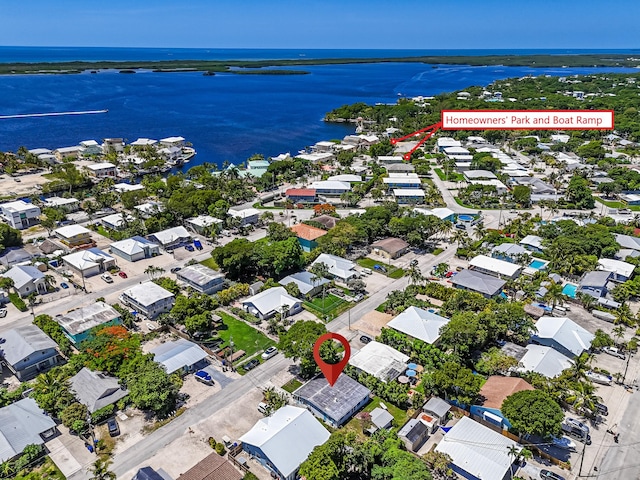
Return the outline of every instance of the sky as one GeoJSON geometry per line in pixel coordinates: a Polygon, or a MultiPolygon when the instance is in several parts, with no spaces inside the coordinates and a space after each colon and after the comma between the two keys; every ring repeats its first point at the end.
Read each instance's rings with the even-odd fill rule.
{"type": "Polygon", "coordinates": [[[76,46],[205,48],[454,49],[525,49],[529,48],[590,49],[640,48],[640,0],[447,0],[432,1],[420,0],[183,0],[142,1],[138,0],[0,0],[0,46],[76,46]]]}

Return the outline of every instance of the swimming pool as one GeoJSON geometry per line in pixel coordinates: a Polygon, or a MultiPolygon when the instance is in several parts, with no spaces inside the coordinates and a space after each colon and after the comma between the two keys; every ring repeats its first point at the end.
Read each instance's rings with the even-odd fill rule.
{"type": "Polygon", "coordinates": [[[567,283],[564,287],[562,291],[563,294],[572,298],[575,298],[577,289],[577,285],[567,283]]]}
{"type": "Polygon", "coordinates": [[[458,215],[458,220],[464,222],[472,222],[474,219],[475,218],[471,215],[462,214],[458,215]]]}
{"type": "Polygon", "coordinates": [[[539,260],[535,259],[537,260],[533,260],[529,265],[529,267],[534,269],[539,270],[543,268],[546,264],[546,262],[539,260]]]}

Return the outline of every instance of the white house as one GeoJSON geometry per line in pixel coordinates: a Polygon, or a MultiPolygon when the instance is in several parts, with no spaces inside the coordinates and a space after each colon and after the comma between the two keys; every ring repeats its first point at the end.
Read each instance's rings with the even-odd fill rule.
{"type": "Polygon", "coordinates": [[[445,326],[450,320],[435,313],[418,307],[411,306],[390,321],[386,326],[408,335],[413,338],[423,341],[430,344],[434,344],[439,340],[441,328],[445,326]]]}
{"type": "Polygon", "coordinates": [[[622,283],[628,280],[632,277],[635,267],[635,265],[623,261],[606,258],[602,258],[598,260],[598,269],[604,271],[612,273],[611,280],[622,283]]]}
{"type": "Polygon", "coordinates": [[[79,143],[79,146],[82,147],[82,153],[87,156],[94,155],[100,155],[104,153],[101,146],[97,141],[93,140],[84,140],[79,143]]]}
{"type": "Polygon", "coordinates": [[[186,220],[187,228],[192,228],[196,233],[201,234],[205,234],[207,229],[211,229],[216,232],[217,232],[222,228],[223,220],[207,215],[201,215],[196,217],[190,218],[186,220]]]}
{"type": "Polygon", "coordinates": [[[160,255],[160,246],[142,237],[134,236],[135,237],[112,243],[109,250],[112,253],[130,262],[133,262],[155,256],[160,255]]]}
{"type": "Polygon", "coordinates": [[[549,378],[553,378],[557,376],[563,371],[571,367],[572,361],[567,357],[553,348],[541,345],[530,344],[526,346],[526,352],[519,362],[517,369],[518,372],[535,372],[549,378]]]}
{"type": "Polygon", "coordinates": [[[171,136],[173,137],[169,137],[161,139],[160,139],[159,143],[164,146],[167,147],[175,147],[182,148],[185,144],[185,138],[181,136],[171,136]]]}
{"type": "Polygon", "coordinates": [[[243,308],[248,312],[263,320],[271,317],[278,313],[284,312],[285,316],[293,315],[302,310],[302,301],[288,294],[284,287],[275,287],[263,291],[249,298],[242,302],[243,308]]]}
{"type": "Polygon", "coordinates": [[[393,195],[395,199],[398,204],[420,204],[424,203],[426,195],[422,189],[418,188],[406,188],[402,189],[393,189],[393,195]]]}
{"type": "Polygon", "coordinates": [[[469,262],[469,269],[494,276],[499,278],[514,279],[518,277],[522,269],[520,265],[490,257],[485,255],[478,255],[469,262]]]}
{"type": "Polygon", "coordinates": [[[77,158],[80,153],[82,153],[82,147],[78,146],[72,146],[68,147],[63,147],[55,149],[53,152],[57,160],[60,162],[70,158],[77,158]]]}
{"type": "Polygon", "coordinates": [[[225,276],[220,272],[200,264],[195,264],[184,267],[176,273],[176,278],[187,286],[192,288],[201,293],[212,294],[223,289],[225,276]]]}
{"type": "Polygon", "coordinates": [[[115,266],[116,262],[114,258],[96,247],[85,250],[81,250],[63,257],[64,264],[75,272],[78,276],[86,278],[97,275],[106,271],[115,266]]]}
{"type": "Polygon", "coordinates": [[[45,294],[47,291],[45,279],[43,273],[35,267],[30,265],[26,266],[16,265],[0,276],[7,278],[11,278],[14,283],[14,287],[18,294],[23,298],[33,293],[40,294],[45,294]]]}
{"type": "Polygon", "coordinates": [[[57,208],[63,210],[68,213],[77,211],[80,207],[80,203],[78,199],[74,198],[50,197],[44,201],[45,206],[51,208],[57,208]]]}
{"type": "Polygon", "coordinates": [[[141,184],[118,183],[113,186],[113,190],[118,193],[121,193],[135,191],[144,190],[145,187],[141,184]]]}
{"type": "Polygon", "coordinates": [[[359,276],[355,269],[356,265],[355,263],[338,256],[323,253],[319,255],[311,265],[312,266],[319,263],[323,263],[328,266],[329,274],[334,277],[345,282],[354,277],[359,276]]]}
{"type": "Polygon", "coordinates": [[[120,153],[124,152],[124,140],[121,138],[105,138],[102,145],[103,153],[108,153],[111,151],[115,151],[116,153],[120,153]]]}
{"type": "Polygon", "coordinates": [[[90,175],[96,178],[115,177],[116,175],[116,165],[109,162],[101,162],[84,166],[90,175]]]}
{"type": "Polygon", "coordinates": [[[384,382],[391,382],[406,371],[409,358],[410,357],[402,353],[385,344],[373,341],[366,345],[356,353],[351,355],[348,363],[354,367],[364,372],[374,376],[384,382]]]}
{"type": "Polygon", "coordinates": [[[166,251],[177,247],[184,243],[189,242],[192,238],[190,233],[182,226],[175,227],[158,232],[148,235],[149,240],[162,246],[166,251]]]}
{"type": "Polygon", "coordinates": [[[0,212],[2,216],[11,227],[20,230],[39,224],[39,216],[41,215],[41,211],[39,207],[30,203],[25,202],[21,200],[0,204],[0,212]]]}
{"type": "Polygon", "coordinates": [[[262,212],[260,210],[253,208],[249,208],[241,210],[228,209],[228,215],[232,217],[240,219],[242,226],[257,223],[262,212]]]}
{"type": "Polygon", "coordinates": [[[537,331],[531,338],[531,342],[537,344],[547,346],[553,348],[567,357],[572,358],[580,355],[591,347],[591,343],[595,337],[594,335],[568,318],[564,317],[559,317],[543,316],[536,322],[535,326],[537,331]]]}
{"type": "Polygon", "coordinates": [[[176,297],[171,293],[153,282],[146,282],[135,286],[127,290],[121,295],[120,300],[127,305],[149,318],[152,319],[163,313],[169,312],[173,306],[176,297]]]}

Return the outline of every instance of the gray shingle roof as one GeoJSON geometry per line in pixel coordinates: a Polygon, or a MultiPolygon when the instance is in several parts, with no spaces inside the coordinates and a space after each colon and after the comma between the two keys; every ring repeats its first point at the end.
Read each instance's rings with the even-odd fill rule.
{"type": "Polygon", "coordinates": [[[0,409],[0,463],[12,458],[21,453],[26,446],[32,444],[42,445],[44,442],[40,434],[56,426],[55,422],[43,412],[32,398],[25,398],[0,409]]]}
{"type": "Polygon", "coordinates": [[[97,372],[92,371],[84,367],[74,376],[70,379],[71,387],[79,402],[87,406],[90,414],[106,406],[114,403],[128,394],[128,390],[122,389],[116,378],[97,372]]]}
{"type": "Polygon", "coordinates": [[[451,283],[487,295],[492,296],[498,293],[504,286],[506,282],[495,277],[474,271],[465,269],[459,272],[451,278],[451,283]]]}
{"type": "Polygon", "coordinates": [[[6,340],[0,346],[0,353],[12,367],[25,358],[39,351],[58,348],[54,341],[35,325],[25,325],[0,333],[0,338],[6,340]]]}

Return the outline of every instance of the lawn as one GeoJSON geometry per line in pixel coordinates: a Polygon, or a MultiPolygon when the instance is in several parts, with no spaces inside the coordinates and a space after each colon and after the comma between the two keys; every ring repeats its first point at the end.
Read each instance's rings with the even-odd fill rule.
{"type": "Polygon", "coordinates": [[[361,266],[384,274],[390,278],[395,279],[401,278],[405,273],[404,269],[394,267],[379,261],[366,257],[357,260],[357,264],[361,266]],[[375,265],[380,265],[386,269],[386,273],[380,271],[375,269],[375,265]]]}
{"type": "Polygon", "coordinates": [[[324,302],[321,295],[310,301],[303,302],[304,308],[308,310],[322,320],[326,317],[333,318],[341,313],[350,307],[350,305],[347,301],[332,294],[327,294],[324,299],[324,302]]]}
{"type": "Polygon", "coordinates": [[[247,353],[242,359],[238,360],[239,363],[244,363],[246,359],[257,352],[265,349],[270,346],[275,344],[275,342],[244,322],[236,319],[224,312],[220,311],[215,312],[222,317],[224,326],[216,331],[224,341],[221,347],[225,347],[229,345],[229,340],[232,338],[234,345],[234,351],[243,350],[247,353]]]}
{"type": "Polygon", "coordinates": [[[214,270],[219,270],[219,266],[218,265],[212,257],[199,262],[201,264],[214,270]]]}
{"type": "Polygon", "coordinates": [[[435,168],[434,170],[440,179],[440,180],[447,181],[456,182],[465,180],[464,176],[458,173],[454,172],[449,172],[448,175],[448,179],[447,177],[443,171],[439,168],[435,168]]]}
{"type": "Polygon", "coordinates": [[[625,208],[629,209],[633,211],[640,211],[640,206],[638,206],[628,205],[622,202],[616,201],[608,201],[603,199],[599,197],[594,197],[595,200],[600,203],[610,208],[622,209],[625,208]]]}
{"type": "Polygon", "coordinates": [[[296,390],[301,386],[302,386],[302,382],[299,381],[295,379],[291,379],[291,380],[282,386],[282,389],[290,393],[292,393],[296,390]]]}
{"type": "MultiPolygon", "coordinates": [[[[406,423],[409,418],[406,411],[394,406],[388,402],[383,402],[387,409],[394,419],[393,426],[399,428],[406,423]]],[[[361,428],[361,421],[354,416],[344,427],[346,429],[355,432],[360,438],[364,439],[365,437],[361,428]]],[[[377,395],[371,402],[364,407],[362,411],[367,412],[372,412],[375,408],[380,406],[381,400],[377,395]]]]}

